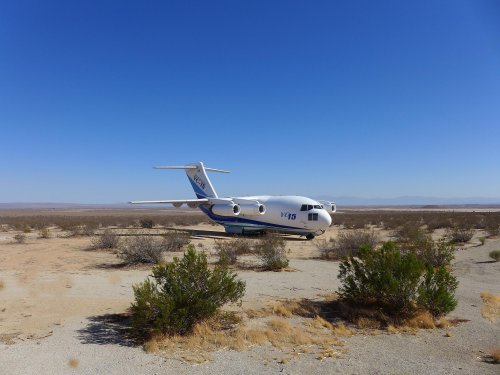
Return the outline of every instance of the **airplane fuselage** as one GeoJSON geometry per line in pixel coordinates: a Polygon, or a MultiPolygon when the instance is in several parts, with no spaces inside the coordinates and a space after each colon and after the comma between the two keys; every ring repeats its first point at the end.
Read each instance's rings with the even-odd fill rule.
{"type": "Polygon", "coordinates": [[[238,233],[244,233],[274,230],[285,233],[298,234],[304,235],[311,234],[317,235],[325,232],[332,222],[331,216],[323,207],[320,203],[310,198],[298,196],[248,196],[238,198],[251,200],[255,200],[265,205],[266,209],[265,213],[257,216],[241,213],[237,216],[223,216],[214,214],[209,207],[200,206],[200,208],[209,218],[225,227],[227,232],[238,233]]]}

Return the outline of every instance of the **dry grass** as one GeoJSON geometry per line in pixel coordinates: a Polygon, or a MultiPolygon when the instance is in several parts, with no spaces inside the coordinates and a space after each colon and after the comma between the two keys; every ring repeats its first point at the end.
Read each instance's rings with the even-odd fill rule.
{"type": "Polygon", "coordinates": [[[381,325],[381,324],[378,320],[365,317],[360,317],[356,319],[355,323],[358,329],[379,329],[381,325]]]}
{"type": "Polygon", "coordinates": [[[420,312],[413,317],[407,320],[405,325],[411,328],[432,329],[436,328],[435,320],[431,313],[427,311],[422,311],[424,312],[420,312]]]}
{"type": "Polygon", "coordinates": [[[488,292],[481,292],[480,296],[483,302],[483,306],[481,310],[481,313],[484,318],[494,323],[497,319],[500,319],[500,295],[496,295],[492,293],[488,292]]]}
{"type": "Polygon", "coordinates": [[[334,334],[335,334],[338,336],[352,336],[353,334],[353,333],[350,329],[346,327],[344,323],[340,323],[336,325],[335,325],[333,329],[334,334]]]}
{"type": "Polygon", "coordinates": [[[319,312],[313,300],[285,300],[275,303],[270,307],[266,307],[259,309],[249,309],[245,311],[246,316],[251,319],[254,318],[265,318],[274,315],[288,318],[294,316],[294,315],[304,317],[312,318],[318,315],[319,312]]]}
{"type": "MultiPolygon", "coordinates": [[[[266,309],[256,310],[259,318],[264,318],[236,325],[228,326],[218,319],[213,319],[196,325],[191,333],[183,336],[157,337],[152,338],[144,344],[144,349],[149,352],[155,352],[182,359],[186,361],[200,363],[210,360],[209,352],[226,349],[241,351],[245,350],[256,345],[270,345],[278,350],[293,353],[305,353],[313,351],[320,354],[323,358],[332,356],[338,352],[333,350],[331,346],[343,346],[342,342],[338,340],[337,336],[344,336],[352,334],[343,324],[335,325],[318,316],[314,318],[302,318],[286,319],[282,315],[289,317],[292,313],[290,309],[281,304],[266,309]]],[[[290,305],[301,311],[300,303],[290,305]]]]}
{"type": "Polygon", "coordinates": [[[490,355],[493,363],[495,363],[499,364],[500,362],[500,348],[495,348],[491,353],[490,355]]]}
{"type": "Polygon", "coordinates": [[[400,332],[399,331],[394,325],[390,324],[386,327],[386,329],[387,333],[391,334],[395,334],[400,332]]]}
{"type": "Polygon", "coordinates": [[[72,368],[77,368],[79,363],[78,359],[74,358],[72,358],[68,361],[68,365],[72,368]]]}
{"type": "Polygon", "coordinates": [[[4,282],[0,280],[0,290],[3,290],[5,286],[4,282]]]}

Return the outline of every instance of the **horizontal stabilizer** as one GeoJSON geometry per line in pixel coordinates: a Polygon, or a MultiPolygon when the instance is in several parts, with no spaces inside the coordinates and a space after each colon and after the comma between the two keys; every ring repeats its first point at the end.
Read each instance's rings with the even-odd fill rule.
{"type": "MultiPolygon", "coordinates": [[[[156,166],[152,168],[157,169],[162,169],[173,170],[177,169],[184,170],[195,170],[199,167],[191,165],[187,165],[189,166],[156,166]]],[[[204,170],[207,171],[223,173],[230,173],[230,171],[212,168],[204,167],[204,170]]]]}

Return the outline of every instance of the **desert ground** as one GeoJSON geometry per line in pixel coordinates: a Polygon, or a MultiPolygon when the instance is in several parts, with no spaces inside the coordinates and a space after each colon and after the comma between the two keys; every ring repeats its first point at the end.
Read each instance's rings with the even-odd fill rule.
{"type": "MultiPolygon", "coordinates": [[[[117,318],[127,310],[133,300],[132,285],[142,281],[150,274],[151,266],[124,267],[114,252],[91,249],[91,237],[81,236],[67,237],[62,229],[51,228],[52,238],[40,239],[36,230],[27,234],[26,243],[16,244],[13,237],[21,231],[11,228],[0,233],[0,374],[180,374],[184,373],[203,374],[223,373],[261,374],[266,373],[313,374],[498,374],[500,367],[488,360],[488,354],[500,345],[500,319],[498,308],[485,315],[485,306],[480,294],[486,292],[500,295],[500,262],[494,262],[488,256],[490,251],[500,249],[500,238],[488,238],[482,245],[479,239],[485,233],[476,229],[473,239],[460,247],[452,264],[454,272],[460,283],[457,291],[458,307],[447,317],[460,323],[445,329],[421,329],[409,332],[391,332],[350,327],[352,334],[338,336],[336,345],[332,347],[333,355],[321,356],[314,350],[297,352],[293,347],[278,348],[270,344],[252,345],[240,350],[222,349],[209,353],[201,360],[189,360],[189,356],[147,351],[125,334],[126,328],[117,318]]],[[[339,286],[338,278],[339,262],[322,260],[314,241],[308,241],[292,236],[286,236],[290,264],[287,270],[280,272],[265,272],[252,266],[252,255],[242,258],[250,266],[237,268],[238,277],[246,281],[246,292],[241,306],[227,306],[235,312],[262,308],[286,299],[301,299],[320,300],[335,292],[339,286]]],[[[205,223],[146,230],[148,235],[160,235],[173,228],[189,232],[195,248],[207,252],[214,263],[213,247],[215,240],[228,240],[221,227],[205,223]]],[[[116,232],[124,237],[136,234],[136,230],[117,227],[116,232]]],[[[334,224],[322,238],[336,237],[340,228],[334,224]]],[[[383,239],[392,235],[389,230],[375,229],[383,239]]],[[[440,230],[436,230],[433,236],[441,236],[440,230]]],[[[181,252],[167,256],[181,256],[181,252]]]]}

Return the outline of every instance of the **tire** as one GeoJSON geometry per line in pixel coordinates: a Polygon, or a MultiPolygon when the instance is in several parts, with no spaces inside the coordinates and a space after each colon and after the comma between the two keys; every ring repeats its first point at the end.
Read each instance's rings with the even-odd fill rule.
{"type": "Polygon", "coordinates": [[[311,240],[315,238],[314,234],[310,233],[306,235],[306,239],[308,240],[311,240]]]}

